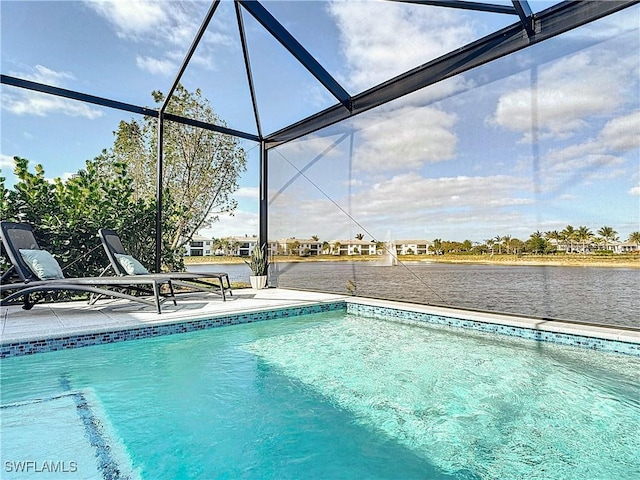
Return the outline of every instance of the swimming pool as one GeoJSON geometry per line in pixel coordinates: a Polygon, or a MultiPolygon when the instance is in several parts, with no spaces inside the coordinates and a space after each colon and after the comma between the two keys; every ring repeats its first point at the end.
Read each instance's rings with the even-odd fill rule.
{"type": "MultiPolygon", "coordinates": [[[[119,472],[120,478],[284,478],[581,479],[631,479],[640,476],[640,358],[418,323],[357,316],[341,310],[140,340],[2,360],[2,462],[14,461],[6,447],[41,418],[69,418],[82,411],[81,425],[94,436],[92,443],[101,472],[119,472]]],[[[55,430],[42,430],[37,438],[55,444],[55,430]]],[[[74,462],[73,452],[51,460],[74,462]]]]}

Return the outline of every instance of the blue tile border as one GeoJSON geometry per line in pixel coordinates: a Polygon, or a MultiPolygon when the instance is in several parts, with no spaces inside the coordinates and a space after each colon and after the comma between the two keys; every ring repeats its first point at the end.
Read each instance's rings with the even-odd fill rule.
{"type": "Polygon", "coordinates": [[[374,318],[421,322],[438,325],[522,338],[542,342],[549,342],[605,352],[626,354],[640,357],[640,344],[581,335],[553,332],[544,330],[491,323],[423,312],[349,302],[339,301],[253,312],[241,313],[190,321],[178,321],[166,324],[94,333],[73,335],[57,338],[8,343],[0,345],[0,358],[6,358],[67,349],[190,332],[212,328],[332,311],[343,310],[350,313],[374,318]]]}
{"type": "Polygon", "coordinates": [[[640,357],[640,344],[580,335],[554,332],[543,330],[464,319],[428,313],[362,304],[347,303],[347,313],[376,318],[418,322],[422,322],[437,325],[468,329],[481,332],[522,338],[542,342],[547,342],[612,353],[620,353],[640,357]]]}
{"type": "Polygon", "coordinates": [[[294,307],[290,307],[254,312],[241,313],[190,321],[179,321],[171,323],[150,326],[74,335],[56,338],[7,343],[0,345],[0,358],[6,358],[103,344],[197,331],[211,328],[248,323],[339,310],[345,310],[345,301],[323,303],[294,307]]]}

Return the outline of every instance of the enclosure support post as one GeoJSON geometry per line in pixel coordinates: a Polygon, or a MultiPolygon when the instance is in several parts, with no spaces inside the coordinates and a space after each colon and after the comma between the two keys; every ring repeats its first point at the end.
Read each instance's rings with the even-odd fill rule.
{"type": "Polygon", "coordinates": [[[163,112],[160,110],[158,117],[157,159],[156,188],[156,226],[155,249],[155,258],[154,271],[158,274],[161,270],[162,242],[162,212],[163,194],[162,190],[163,178],[163,135],[164,131],[163,112]]]}
{"type": "Polygon", "coordinates": [[[260,166],[259,189],[260,196],[259,201],[259,243],[262,249],[263,248],[266,255],[268,256],[269,252],[268,241],[268,152],[266,148],[266,144],[263,139],[260,144],[260,166]]]}

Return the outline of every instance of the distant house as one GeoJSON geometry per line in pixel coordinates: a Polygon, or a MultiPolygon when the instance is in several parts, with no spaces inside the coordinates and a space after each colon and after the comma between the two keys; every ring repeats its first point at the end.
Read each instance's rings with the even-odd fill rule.
{"type": "Polygon", "coordinates": [[[395,240],[396,251],[397,255],[424,255],[433,254],[436,252],[434,250],[429,248],[432,246],[432,242],[425,240],[395,240]]]}
{"type": "Polygon", "coordinates": [[[348,240],[334,240],[329,242],[331,246],[331,251],[333,255],[343,256],[344,255],[376,255],[376,243],[369,241],[353,239],[348,240]]]}
{"type": "MultiPolygon", "coordinates": [[[[226,255],[246,257],[250,256],[252,252],[258,243],[258,236],[245,237],[227,237],[221,240],[227,245],[226,255]]],[[[270,241],[268,244],[268,255],[271,256],[276,254],[277,242],[270,241]]]]}
{"type": "Polygon", "coordinates": [[[184,254],[187,256],[207,256],[212,254],[212,239],[197,235],[194,235],[191,240],[191,241],[185,244],[186,253],[184,254]]]}
{"type": "Polygon", "coordinates": [[[629,242],[615,242],[611,245],[611,249],[616,253],[629,253],[636,252],[640,251],[640,246],[635,243],[629,242]]]}
{"type": "Polygon", "coordinates": [[[311,239],[300,239],[292,237],[290,238],[281,239],[276,242],[277,253],[288,255],[315,256],[322,254],[322,242],[311,239]]]}

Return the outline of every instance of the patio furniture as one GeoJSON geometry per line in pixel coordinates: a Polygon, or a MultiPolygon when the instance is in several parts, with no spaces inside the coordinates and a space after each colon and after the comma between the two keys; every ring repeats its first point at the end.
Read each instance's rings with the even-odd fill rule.
{"type": "Polygon", "coordinates": [[[99,235],[110,262],[110,266],[117,275],[121,275],[134,274],[139,276],[152,275],[170,280],[173,285],[177,285],[193,289],[221,295],[223,300],[226,301],[226,294],[232,296],[232,291],[228,274],[224,272],[168,272],[153,274],[146,273],[146,269],[140,265],[138,261],[127,253],[117,232],[110,229],[99,229],[99,235]]]}
{"type": "Polygon", "coordinates": [[[156,307],[157,313],[161,313],[161,302],[170,297],[176,305],[171,279],[165,276],[155,275],[138,276],[130,275],[111,277],[80,277],[66,278],[56,261],[48,251],[40,249],[30,224],[0,221],[0,238],[4,252],[12,266],[4,272],[0,280],[0,306],[12,304],[16,299],[23,298],[23,309],[29,310],[35,305],[30,295],[40,292],[65,291],[78,291],[92,294],[89,301],[91,305],[101,296],[106,296],[124,299],[156,307]],[[127,293],[126,291],[135,292],[145,295],[153,295],[153,300],[127,293]],[[169,286],[169,294],[162,294],[159,287],[164,284],[169,286]],[[20,279],[16,282],[8,282],[14,276],[20,279]]]}

